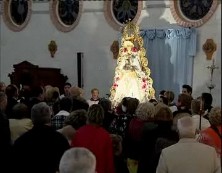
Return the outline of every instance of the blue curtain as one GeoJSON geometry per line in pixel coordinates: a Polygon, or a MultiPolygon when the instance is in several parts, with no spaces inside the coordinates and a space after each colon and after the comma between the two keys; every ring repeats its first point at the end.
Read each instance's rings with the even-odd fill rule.
{"type": "Polygon", "coordinates": [[[153,85],[156,92],[156,96],[158,99],[158,95],[161,90],[169,90],[174,91],[176,97],[180,93],[183,84],[188,84],[192,86],[193,68],[194,57],[196,53],[196,30],[187,28],[180,28],[178,29],[153,29],[141,30],[141,35],[144,41],[144,47],[146,50],[146,55],[148,59],[148,66],[151,70],[151,76],[154,82],[153,85]]]}

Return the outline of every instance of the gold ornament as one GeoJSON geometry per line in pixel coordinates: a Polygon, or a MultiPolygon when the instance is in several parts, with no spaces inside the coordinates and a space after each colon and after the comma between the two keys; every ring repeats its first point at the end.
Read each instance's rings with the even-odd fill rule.
{"type": "Polygon", "coordinates": [[[205,43],[203,44],[203,48],[202,46],[204,52],[205,52],[207,60],[212,60],[213,53],[216,51],[217,47],[218,46],[214,43],[213,39],[207,39],[205,43]]]}
{"type": "Polygon", "coordinates": [[[50,52],[51,57],[55,57],[54,56],[57,50],[57,45],[55,41],[53,40],[52,39],[48,45],[48,49],[50,52]]]}
{"type": "Polygon", "coordinates": [[[119,44],[117,40],[114,40],[110,48],[111,52],[112,50],[113,55],[113,59],[117,59],[118,58],[119,48],[119,44]]]}

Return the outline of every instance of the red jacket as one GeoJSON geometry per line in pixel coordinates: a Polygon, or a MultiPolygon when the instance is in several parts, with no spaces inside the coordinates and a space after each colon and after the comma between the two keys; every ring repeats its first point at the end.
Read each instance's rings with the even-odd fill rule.
{"type": "MultiPolygon", "coordinates": [[[[217,152],[219,157],[221,157],[221,139],[219,135],[210,127],[200,132],[200,135],[198,139],[199,142],[206,144],[210,146],[214,147],[217,152]]],[[[220,135],[222,134],[222,126],[220,125],[215,128],[217,128],[220,135]]]]}
{"type": "Polygon", "coordinates": [[[76,133],[72,141],[71,146],[74,147],[83,147],[88,149],[95,155],[96,159],[96,169],[97,173],[114,173],[114,172],[113,151],[111,138],[109,134],[106,130],[101,127],[90,125],[86,125],[82,127],[76,132],[76,133]]]}

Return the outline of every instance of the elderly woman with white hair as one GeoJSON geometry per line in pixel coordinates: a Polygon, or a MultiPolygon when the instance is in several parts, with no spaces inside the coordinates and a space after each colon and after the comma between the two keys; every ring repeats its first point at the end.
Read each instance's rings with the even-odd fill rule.
{"type": "Polygon", "coordinates": [[[221,140],[222,134],[221,129],[222,131],[221,112],[221,107],[214,107],[216,108],[212,108],[209,114],[209,119],[211,126],[204,130],[200,132],[200,135],[198,139],[199,142],[209,145],[215,148],[219,157],[221,158],[221,140]]]}
{"type": "Polygon", "coordinates": [[[93,153],[87,149],[85,148],[71,148],[64,153],[61,159],[59,167],[60,173],[96,173],[96,159],[93,153]]]}

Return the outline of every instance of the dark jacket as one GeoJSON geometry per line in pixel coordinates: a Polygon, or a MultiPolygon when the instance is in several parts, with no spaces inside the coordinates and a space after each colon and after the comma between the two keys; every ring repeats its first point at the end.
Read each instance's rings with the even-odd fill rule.
{"type": "Polygon", "coordinates": [[[149,123],[144,126],[141,149],[138,168],[138,172],[136,173],[145,173],[149,172],[150,173],[154,173],[156,172],[156,168],[158,163],[160,154],[162,150],[163,149],[175,143],[179,140],[178,134],[175,131],[171,130],[172,125],[172,121],[157,121],[153,123],[149,123]]]}
{"type": "Polygon", "coordinates": [[[16,99],[14,98],[8,98],[7,102],[7,106],[5,112],[7,116],[8,119],[13,118],[14,118],[12,109],[13,109],[14,106],[18,103],[16,99]]]}
{"type": "Polygon", "coordinates": [[[9,123],[8,119],[7,119],[5,114],[0,110],[0,154],[1,168],[3,171],[5,167],[6,169],[8,164],[9,164],[8,159],[10,158],[9,154],[10,156],[11,143],[11,139],[10,132],[9,123]]]}
{"type": "Polygon", "coordinates": [[[69,144],[63,135],[57,132],[50,127],[45,125],[41,125],[37,126],[34,126],[31,130],[27,132],[16,140],[13,147],[13,162],[12,166],[15,168],[14,172],[31,173],[29,172],[36,173],[54,173],[58,171],[59,165],[60,160],[64,152],[69,148],[69,144]]]}

